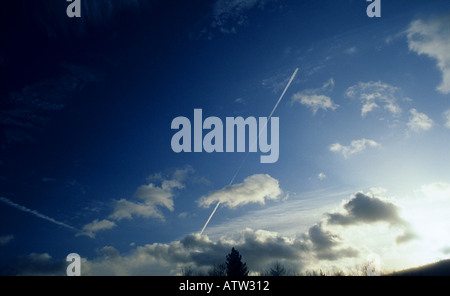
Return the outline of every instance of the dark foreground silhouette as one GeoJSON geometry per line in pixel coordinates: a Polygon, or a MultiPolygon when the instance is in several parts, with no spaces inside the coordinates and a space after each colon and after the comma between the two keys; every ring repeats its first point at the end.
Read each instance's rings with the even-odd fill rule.
{"type": "Polygon", "coordinates": [[[388,274],[390,276],[450,276],[450,259],[446,259],[448,260],[443,260],[438,262],[425,265],[418,267],[408,269],[401,271],[388,274]]]}

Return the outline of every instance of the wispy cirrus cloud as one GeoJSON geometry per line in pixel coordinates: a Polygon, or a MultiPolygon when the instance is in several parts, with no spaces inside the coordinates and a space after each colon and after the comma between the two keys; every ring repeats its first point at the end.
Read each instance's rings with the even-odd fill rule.
{"type": "Polygon", "coordinates": [[[344,50],[344,53],[350,55],[352,55],[358,52],[358,51],[357,47],[353,46],[351,47],[350,47],[344,50]]]}
{"type": "Polygon", "coordinates": [[[378,108],[382,108],[387,111],[393,115],[398,115],[403,111],[397,103],[399,95],[399,88],[383,82],[379,81],[377,82],[371,81],[369,82],[361,82],[348,88],[345,93],[348,98],[360,100],[362,104],[361,111],[361,116],[364,117],[370,112],[374,111],[378,108]]]}
{"type": "Polygon", "coordinates": [[[340,153],[346,158],[347,158],[353,155],[361,152],[370,147],[378,147],[381,145],[374,140],[362,138],[364,139],[354,140],[347,146],[342,145],[339,143],[335,143],[330,146],[329,149],[331,152],[340,153]]]}
{"type": "Polygon", "coordinates": [[[410,50],[420,55],[426,55],[437,61],[437,65],[442,74],[442,82],[437,88],[438,91],[444,94],[450,94],[450,17],[448,14],[443,16],[426,21],[421,19],[411,22],[407,30],[406,30],[408,45],[410,50]]]}

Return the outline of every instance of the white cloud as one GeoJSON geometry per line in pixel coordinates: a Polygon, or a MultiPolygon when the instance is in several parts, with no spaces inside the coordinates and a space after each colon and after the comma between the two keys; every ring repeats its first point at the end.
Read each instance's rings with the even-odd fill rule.
{"type": "Polygon", "coordinates": [[[415,52],[420,55],[426,55],[436,60],[437,61],[437,65],[442,74],[442,82],[437,88],[438,91],[444,94],[449,94],[450,92],[450,19],[448,14],[445,16],[428,21],[418,20],[412,22],[407,30],[407,37],[409,48],[410,50],[415,52]]]}
{"type": "Polygon", "coordinates": [[[179,169],[175,170],[170,179],[164,179],[161,174],[156,174],[149,176],[148,180],[156,181],[160,181],[161,185],[159,186],[153,183],[142,185],[138,187],[134,195],[138,199],[143,200],[143,202],[139,202],[131,200],[123,199],[115,201],[113,213],[108,218],[120,221],[125,218],[132,219],[134,216],[148,218],[158,218],[164,220],[164,216],[159,209],[161,207],[173,211],[174,209],[174,203],[173,198],[175,194],[175,190],[184,188],[183,182],[194,170],[189,166],[183,169],[179,169]]]}
{"type": "Polygon", "coordinates": [[[317,177],[318,177],[319,180],[323,180],[327,178],[327,177],[325,173],[321,172],[322,173],[319,173],[317,177]]]}
{"type": "Polygon", "coordinates": [[[356,47],[355,46],[348,48],[343,52],[349,55],[351,55],[357,52],[358,51],[356,47]]]}
{"type": "Polygon", "coordinates": [[[293,95],[291,101],[292,103],[297,102],[308,107],[312,110],[313,114],[316,114],[319,109],[325,110],[329,109],[335,111],[340,105],[335,104],[330,97],[324,94],[325,93],[331,91],[334,87],[334,80],[332,77],[328,82],[324,83],[322,87],[317,89],[308,89],[297,93],[293,95]]]}
{"type": "Polygon", "coordinates": [[[0,246],[4,246],[11,242],[14,238],[14,235],[6,235],[4,236],[0,236],[0,246]]]}
{"type": "Polygon", "coordinates": [[[214,203],[219,202],[231,208],[252,203],[256,203],[265,204],[265,200],[277,200],[282,193],[277,180],[266,174],[256,174],[246,178],[242,183],[224,187],[205,196],[202,196],[198,201],[199,205],[203,207],[208,207],[214,203]]]}
{"type": "Polygon", "coordinates": [[[94,221],[83,226],[83,232],[79,233],[79,235],[86,235],[92,238],[94,238],[96,233],[98,231],[110,229],[116,226],[116,224],[112,221],[105,219],[104,219],[100,221],[96,218],[94,221]]]}
{"type": "Polygon", "coordinates": [[[412,130],[416,132],[425,131],[431,129],[433,125],[433,120],[429,118],[426,114],[418,112],[416,109],[411,109],[410,112],[411,115],[407,124],[408,127],[412,130]]]}
{"type": "Polygon", "coordinates": [[[114,207],[114,211],[108,218],[119,221],[123,219],[131,219],[134,217],[155,218],[164,219],[163,214],[158,210],[156,206],[150,203],[142,203],[131,201],[124,199],[120,199],[115,202],[114,207]]]}
{"type": "Polygon", "coordinates": [[[261,269],[276,261],[285,262],[293,261],[301,267],[300,259],[307,246],[300,240],[286,237],[274,232],[246,229],[233,234],[229,234],[216,241],[212,241],[206,235],[190,234],[179,240],[168,243],[155,243],[137,247],[131,252],[125,255],[121,255],[112,246],[102,251],[101,257],[91,260],[84,260],[82,264],[84,275],[171,275],[179,274],[183,268],[192,267],[197,270],[206,271],[215,264],[219,264],[225,262],[225,256],[234,247],[241,253],[248,266],[254,270],[261,269]]]}
{"type": "Polygon", "coordinates": [[[191,267],[198,271],[207,272],[213,265],[224,263],[226,254],[230,252],[232,247],[236,248],[242,256],[243,260],[252,271],[261,271],[275,262],[285,264],[297,272],[304,269],[306,265],[322,260],[327,262],[357,256],[359,252],[351,247],[345,247],[336,235],[324,229],[321,224],[315,224],[303,236],[295,237],[285,236],[276,232],[261,230],[244,229],[237,232],[229,233],[215,241],[211,240],[207,235],[190,234],[181,239],[167,243],[155,243],[137,247],[127,254],[121,255],[115,248],[108,246],[99,250],[100,257],[90,260],[83,259],[83,275],[178,275],[183,268],[191,267]]]}
{"type": "Polygon", "coordinates": [[[444,112],[445,126],[446,128],[450,129],[450,109],[444,112]]]}
{"type": "MultiPolygon", "coordinates": [[[[239,229],[222,233],[219,238],[212,240],[207,235],[189,234],[180,239],[165,243],[154,243],[142,245],[130,244],[131,250],[123,253],[111,246],[105,246],[97,250],[97,257],[87,259],[82,257],[82,275],[178,275],[183,268],[191,267],[195,270],[205,272],[217,264],[224,263],[225,257],[233,247],[237,249],[251,271],[263,271],[274,262],[278,262],[295,272],[323,269],[326,273],[332,271],[332,266],[338,266],[340,270],[350,270],[361,264],[371,248],[370,240],[357,239],[363,231],[370,238],[373,230],[381,225],[383,233],[388,232],[381,250],[394,241],[404,244],[415,237],[409,223],[400,216],[400,208],[393,203],[358,192],[351,199],[342,203],[340,211],[325,211],[325,216],[320,222],[312,223],[304,229],[300,229],[290,236],[278,232],[258,229],[254,230],[241,225],[239,229]]],[[[27,275],[46,274],[44,275],[63,275],[68,264],[63,260],[55,260],[48,254],[32,254],[17,259],[10,267],[10,274],[27,275]]],[[[394,250],[389,248],[379,255],[388,254],[394,250]]],[[[318,215],[313,216],[318,220],[318,215]]]]}
{"type": "Polygon", "coordinates": [[[398,88],[388,84],[380,81],[376,82],[371,81],[369,82],[360,82],[357,84],[350,87],[346,90],[346,96],[353,99],[359,99],[362,104],[361,112],[361,116],[364,117],[370,112],[371,112],[378,108],[382,107],[393,115],[397,115],[401,113],[401,108],[397,103],[397,99],[399,90],[398,88]]]}
{"type": "Polygon", "coordinates": [[[173,199],[173,189],[181,189],[185,187],[177,180],[164,180],[161,185],[161,188],[152,183],[145,185],[141,185],[136,191],[135,196],[145,201],[145,203],[157,206],[161,206],[173,211],[174,204],[173,199]]]}
{"type": "Polygon", "coordinates": [[[137,200],[123,198],[114,201],[113,207],[113,211],[107,218],[100,221],[96,219],[92,222],[85,225],[80,235],[86,235],[94,239],[96,231],[110,229],[116,226],[116,223],[110,220],[119,221],[126,219],[133,219],[134,217],[151,218],[156,218],[164,221],[164,215],[159,208],[165,208],[170,211],[174,211],[174,203],[173,199],[175,195],[175,190],[184,188],[183,182],[188,179],[193,182],[201,183],[206,181],[197,177],[192,178],[191,176],[194,170],[191,166],[177,169],[172,173],[170,178],[165,178],[162,173],[151,174],[147,179],[150,183],[138,187],[134,195],[137,200]],[[159,181],[160,185],[155,184],[159,181]]]}
{"type": "Polygon", "coordinates": [[[334,103],[333,102],[330,97],[323,95],[307,95],[299,93],[298,93],[293,96],[293,101],[298,101],[302,104],[312,109],[313,114],[316,114],[319,109],[323,109],[324,110],[329,109],[333,110],[337,109],[338,105],[334,103]]]}
{"type": "Polygon", "coordinates": [[[344,146],[339,143],[335,143],[330,146],[329,150],[333,152],[340,153],[346,158],[347,158],[352,155],[363,151],[368,147],[377,147],[381,145],[376,142],[376,141],[369,139],[362,138],[364,139],[354,140],[348,146],[344,146]]]}
{"type": "Polygon", "coordinates": [[[376,197],[385,196],[387,194],[388,190],[386,188],[382,187],[372,187],[369,189],[369,193],[366,193],[374,196],[378,196],[376,197]]]}
{"type": "Polygon", "coordinates": [[[421,190],[425,195],[425,196],[431,200],[435,200],[450,201],[450,185],[449,183],[439,182],[429,184],[421,186],[421,190]]]}
{"type": "Polygon", "coordinates": [[[245,105],[246,104],[246,100],[241,97],[240,97],[236,99],[235,98],[234,103],[245,105]]]}

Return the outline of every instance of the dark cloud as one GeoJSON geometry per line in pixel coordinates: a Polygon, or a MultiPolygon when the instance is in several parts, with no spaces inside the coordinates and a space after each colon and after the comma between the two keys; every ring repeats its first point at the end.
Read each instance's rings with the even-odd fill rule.
{"type": "Polygon", "coordinates": [[[406,243],[417,238],[417,236],[415,232],[413,231],[409,225],[405,225],[405,228],[403,233],[398,236],[397,235],[396,242],[398,244],[406,243]]]}
{"type": "Polygon", "coordinates": [[[448,246],[441,249],[441,251],[442,253],[446,255],[450,254],[450,246],[448,246]]]}
{"type": "Polygon", "coordinates": [[[399,211],[401,210],[395,205],[389,202],[381,200],[381,199],[359,192],[354,195],[354,197],[344,204],[343,207],[346,213],[328,213],[327,223],[332,224],[345,226],[350,225],[363,224],[361,223],[369,224],[379,222],[385,222],[392,226],[398,226],[404,229],[404,233],[397,237],[396,242],[399,244],[407,242],[415,238],[416,236],[412,230],[408,222],[401,218],[399,211]]]}
{"type": "Polygon", "coordinates": [[[175,274],[183,268],[188,267],[205,271],[218,264],[224,263],[232,247],[238,249],[247,265],[253,271],[263,270],[275,262],[278,262],[295,270],[300,271],[305,269],[307,265],[316,260],[337,260],[342,258],[355,257],[359,254],[354,248],[343,247],[337,236],[323,229],[321,225],[314,225],[307,234],[294,238],[284,236],[275,232],[259,230],[246,229],[236,233],[224,236],[215,241],[211,240],[206,235],[192,234],[188,235],[178,241],[173,241],[169,243],[154,243],[138,247],[126,255],[119,255],[117,251],[111,247],[102,248],[99,252],[101,256],[95,259],[84,262],[86,273],[90,275],[148,275],[175,274]]]}
{"type": "Polygon", "coordinates": [[[313,245],[313,249],[318,259],[329,260],[336,260],[347,257],[356,257],[359,253],[356,249],[350,248],[346,248],[336,249],[340,245],[339,238],[336,234],[331,233],[330,231],[324,230],[322,224],[316,224],[310,228],[308,232],[308,236],[313,245]]]}
{"type": "Polygon", "coordinates": [[[189,255],[183,258],[189,258],[189,260],[194,266],[204,267],[211,266],[225,261],[225,255],[228,254],[232,247],[236,247],[243,256],[248,265],[254,268],[267,265],[276,261],[298,261],[309,249],[307,242],[297,239],[291,240],[277,233],[260,230],[255,230],[247,229],[240,232],[233,238],[222,238],[217,241],[210,241],[207,236],[201,236],[197,234],[192,234],[187,236],[180,241],[184,250],[189,252],[189,255]]]}
{"type": "Polygon", "coordinates": [[[371,223],[383,221],[392,224],[401,224],[406,223],[400,218],[398,207],[391,203],[383,201],[375,197],[371,197],[360,192],[359,192],[354,195],[354,197],[344,204],[343,208],[346,210],[346,213],[329,213],[327,222],[331,224],[348,225],[362,223],[371,223]]]}
{"type": "Polygon", "coordinates": [[[321,224],[316,224],[309,229],[308,234],[310,239],[313,244],[315,249],[319,251],[327,250],[333,247],[336,243],[335,238],[336,236],[327,231],[323,230],[321,224]]]}
{"type": "MultiPolygon", "coordinates": [[[[285,236],[279,233],[270,231],[246,229],[226,234],[215,240],[211,240],[207,235],[191,234],[187,235],[181,239],[166,243],[154,243],[136,247],[126,254],[122,254],[112,246],[106,246],[97,250],[97,258],[82,260],[82,275],[162,275],[176,274],[185,268],[189,267],[199,271],[206,271],[218,264],[224,263],[226,256],[233,246],[239,250],[244,260],[252,271],[259,271],[267,269],[273,262],[278,262],[298,272],[302,272],[315,265],[324,262],[350,258],[358,258],[363,253],[347,243],[339,235],[339,231],[328,226],[339,225],[346,227],[352,225],[382,222],[387,223],[391,226],[399,227],[404,231],[396,239],[397,244],[408,242],[415,237],[408,223],[399,216],[399,208],[393,204],[361,193],[356,193],[353,198],[343,204],[344,213],[330,213],[325,220],[311,226],[305,233],[292,237],[285,236]]],[[[24,257],[19,258],[8,271],[12,274],[56,274],[64,269],[64,262],[52,259],[48,254],[31,254],[24,257]]],[[[150,179],[160,179],[160,175],[152,175],[150,179]]]]}
{"type": "Polygon", "coordinates": [[[19,257],[2,268],[2,274],[6,275],[29,276],[62,276],[66,275],[66,269],[69,263],[63,260],[57,260],[52,258],[49,254],[45,253],[41,254],[35,253],[31,253],[31,254],[24,256],[19,257]]]}

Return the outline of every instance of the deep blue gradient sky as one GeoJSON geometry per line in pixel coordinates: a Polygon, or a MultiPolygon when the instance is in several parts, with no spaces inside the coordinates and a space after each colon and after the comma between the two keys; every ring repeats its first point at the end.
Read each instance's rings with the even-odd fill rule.
{"type": "Polygon", "coordinates": [[[450,205],[450,79],[450,5],[448,1],[382,1],[382,18],[369,18],[366,14],[367,1],[283,1],[279,0],[191,1],[82,1],[82,18],[67,18],[65,1],[9,1],[1,12],[0,133],[0,262],[3,274],[65,274],[64,256],[76,251],[83,259],[82,274],[175,274],[188,265],[205,270],[223,257],[231,246],[237,246],[254,272],[275,261],[290,263],[296,271],[350,269],[365,261],[368,253],[378,253],[386,270],[398,269],[449,257],[450,252],[449,227],[441,220],[450,205]],[[260,164],[258,153],[194,153],[174,153],[171,148],[171,121],[178,116],[189,117],[193,123],[194,109],[202,108],[204,117],[268,116],[296,67],[300,71],[274,114],[280,121],[280,157],[275,164],[260,164]],[[218,200],[222,202],[202,237],[198,235],[218,200]],[[347,218],[335,221],[330,213],[339,213],[347,218]],[[244,160],[232,186],[227,186],[244,160]],[[204,200],[211,200],[212,206],[205,206],[204,200]]]}

